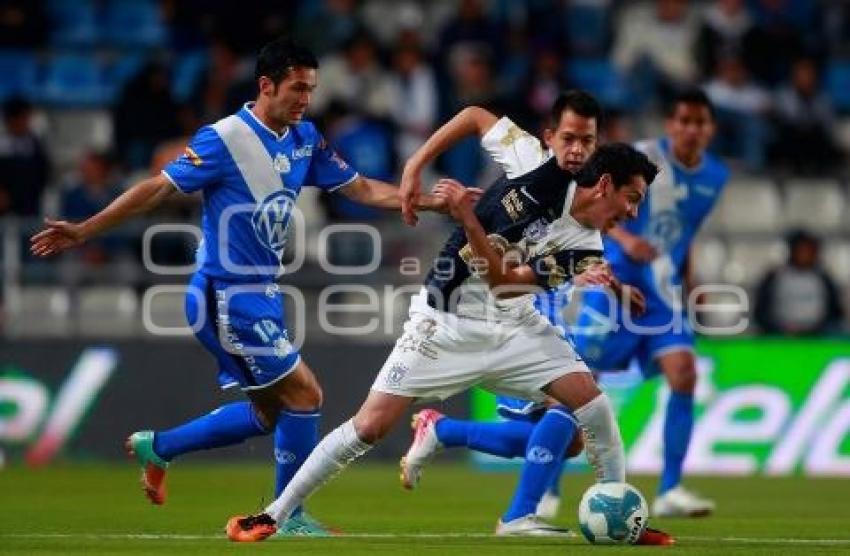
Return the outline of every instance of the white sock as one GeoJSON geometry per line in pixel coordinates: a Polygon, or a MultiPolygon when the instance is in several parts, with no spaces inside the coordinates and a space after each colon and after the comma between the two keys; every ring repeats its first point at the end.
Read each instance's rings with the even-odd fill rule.
{"type": "Polygon", "coordinates": [[[357,434],[352,420],[349,420],[324,437],[316,446],[278,498],[266,508],[265,512],[279,523],[288,518],[292,512],[320,487],[354,460],[369,451],[372,446],[360,440],[357,434]]]}
{"type": "Polygon", "coordinates": [[[584,431],[587,457],[589,462],[595,469],[597,480],[625,482],[625,457],[623,444],[618,426],[608,398],[606,394],[602,393],[595,398],[574,412],[584,431]]]}

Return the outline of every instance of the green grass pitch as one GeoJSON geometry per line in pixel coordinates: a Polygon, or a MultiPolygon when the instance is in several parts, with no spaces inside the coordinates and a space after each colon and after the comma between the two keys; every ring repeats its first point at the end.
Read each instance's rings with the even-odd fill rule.
{"type": "MultiPolygon", "coordinates": [[[[514,473],[479,473],[464,465],[434,465],[426,471],[421,488],[411,494],[399,488],[396,467],[371,464],[354,465],[310,500],[310,509],[318,518],[345,531],[347,536],[326,539],[292,538],[251,545],[230,544],[220,531],[228,515],[256,510],[271,481],[270,466],[238,464],[203,465],[187,463],[174,466],[169,478],[170,496],[167,506],[154,508],[145,501],[137,485],[137,469],[132,465],[79,464],[36,470],[13,466],[0,472],[0,554],[254,554],[389,554],[407,556],[418,554],[579,554],[667,552],[679,554],[850,554],[850,481],[836,479],[692,478],[689,485],[716,498],[720,509],[716,516],[695,520],[655,520],[651,523],[680,536],[676,547],[593,547],[579,537],[570,541],[526,538],[503,539],[490,536],[496,520],[507,501],[516,480],[514,473]]],[[[586,475],[567,475],[564,479],[564,504],[557,522],[576,529],[575,507],[590,478],[586,475]]],[[[652,493],[653,478],[633,477],[632,481],[647,494],[652,493]]]]}

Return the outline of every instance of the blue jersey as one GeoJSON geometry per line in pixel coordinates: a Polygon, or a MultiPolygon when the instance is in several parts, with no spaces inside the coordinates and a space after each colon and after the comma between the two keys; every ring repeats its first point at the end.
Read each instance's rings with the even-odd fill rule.
{"type": "Polygon", "coordinates": [[[200,129],[192,139],[183,156],[166,166],[163,172],[178,189],[186,194],[201,190],[203,196],[202,241],[197,253],[197,261],[203,274],[222,280],[245,282],[272,282],[279,273],[293,206],[302,187],[310,185],[331,191],[353,182],[358,174],[329,147],[312,123],[304,121],[287,127],[280,135],[263,124],[251,111],[252,103],[248,103],[239,112],[200,129]]]}
{"type": "Polygon", "coordinates": [[[626,230],[647,240],[658,250],[659,256],[649,264],[636,263],[626,255],[619,243],[608,237],[604,238],[605,257],[611,264],[615,274],[622,282],[635,285],[647,295],[649,306],[661,302],[673,309],[681,308],[681,286],[690,246],[701,225],[719,197],[729,175],[728,169],[719,159],[708,153],[703,154],[702,164],[695,168],[686,168],[672,156],[669,138],[637,142],[636,147],[647,155],[660,169],[658,176],[648,189],[646,198],[636,218],[623,224],[626,230]]]}

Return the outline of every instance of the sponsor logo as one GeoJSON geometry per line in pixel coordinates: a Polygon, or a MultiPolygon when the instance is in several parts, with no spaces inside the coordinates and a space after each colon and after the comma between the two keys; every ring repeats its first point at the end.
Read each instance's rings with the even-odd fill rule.
{"type": "Polygon", "coordinates": [[[190,162],[193,166],[200,166],[203,162],[200,156],[192,149],[190,147],[186,147],[184,151],[183,157],[190,162]]]}
{"type": "Polygon", "coordinates": [[[522,233],[526,239],[535,243],[540,242],[547,234],[549,227],[547,222],[542,218],[531,222],[522,233]]]}
{"type": "Polygon", "coordinates": [[[313,145],[305,145],[301,147],[294,150],[291,155],[292,160],[298,160],[312,156],[313,145]]]}
{"type": "Polygon", "coordinates": [[[281,255],[286,244],[288,223],[294,203],[291,192],[283,190],[270,195],[258,205],[252,216],[252,222],[255,234],[260,243],[277,255],[281,255]]]}
{"type": "Polygon", "coordinates": [[[539,464],[547,464],[553,461],[554,457],[552,453],[549,449],[542,446],[536,445],[528,449],[526,456],[526,460],[532,463],[539,464]]]}
{"type": "Polygon", "coordinates": [[[287,450],[275,449],[274,454],[275,459],[277,463],[283,465],[287,465],[295,463],[297,456],[292,452],[287,450]]]}

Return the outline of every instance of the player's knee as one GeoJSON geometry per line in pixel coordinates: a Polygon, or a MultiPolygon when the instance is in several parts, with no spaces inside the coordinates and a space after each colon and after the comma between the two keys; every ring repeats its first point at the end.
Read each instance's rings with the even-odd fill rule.
{"type": "Polygon", "coordinates": [[[323,393],[321,388],[316,381],[309,381],[289,390],[282,395],[282,401],[284,406],[288,409],[299,411],[308,411],[317,409],[321,407],[323,400],[323,393]]]}
{"type": "Polygon", "coordinates": [[[354,419],[354,424],[357,435],[360,440],[369,444],[374,444],[382,439],[387,433],[390,427],[384,423],[379,414],[362,415],[358,414],[354,419]]]}
{"type": "Polygon", "coordinates": [[[675,392],[688,394],[692,394],[695,390],[697,375],[694,365],[683,363],[670,368],[666,374],[670,389],[675,392]]]}

